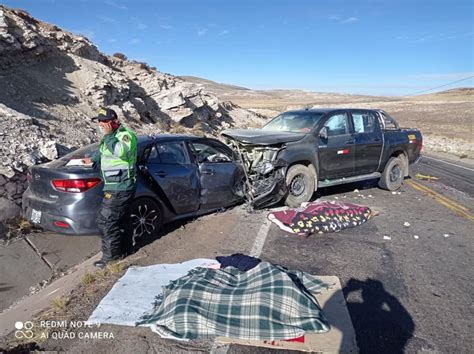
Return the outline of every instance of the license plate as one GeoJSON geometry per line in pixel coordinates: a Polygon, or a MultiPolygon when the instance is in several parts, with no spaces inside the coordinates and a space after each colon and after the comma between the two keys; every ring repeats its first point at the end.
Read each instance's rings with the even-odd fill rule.
{"type": "Polygon", "coordinates": [[[40,224],[41,220],[41,217],[42,213],[43,212],[32,209],[31,217],[30,218],[31,222],[36,224],[40,224]]]}

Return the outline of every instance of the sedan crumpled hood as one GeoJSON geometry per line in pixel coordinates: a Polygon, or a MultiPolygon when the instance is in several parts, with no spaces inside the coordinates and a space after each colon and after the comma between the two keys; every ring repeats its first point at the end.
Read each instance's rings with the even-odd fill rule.
{"type": "Polygon", "coordinates": [[[221,134],[227,137],[238,141],[242,143],[264,145],[271,145],[297,141],[302,139],[306,134],[302,133],[298,133],[278,131],[270,131],[258,129],[230,129],[224,130],[221,134]]]}

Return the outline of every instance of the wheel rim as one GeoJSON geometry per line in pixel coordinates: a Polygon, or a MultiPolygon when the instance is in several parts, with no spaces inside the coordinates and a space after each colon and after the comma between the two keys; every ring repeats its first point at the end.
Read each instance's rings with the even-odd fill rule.
{"type": "Polygon", "coordinates": [[[304,177],[303,174],[298,174],[292,179],[290,184],[289,189],[291,195],[297,197],[301,196],[304,192],[306,188],[306,182],[304,177]]]}
{"type": "Polygon", "coordinates": [[[139,204],[135,212],[130,215],[134,238],[141,237],[146,234],[149,235],[155,231],[159,215],[158,210],[153,208],[149,204],[143,203],[145,204],[139,204]]]}
{"type": "Polygon", "coordinates": [[[400,180],[401,174],[401,169],[399,165],[394,165],[396,166],[393,166],[390,172],[390,180],[392,183],[397,181],[400,180]]]}

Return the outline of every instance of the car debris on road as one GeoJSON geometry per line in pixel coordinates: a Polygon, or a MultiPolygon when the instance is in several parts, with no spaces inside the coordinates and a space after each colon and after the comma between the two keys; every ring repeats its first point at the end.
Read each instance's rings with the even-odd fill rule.
{"type": "Polygon", "coordinates": [[[439,178],[434,176],[426,175],[420,174],[422,173],[417,173],[415,176],[415,178],[422,180],[429,180],[427,181],[435,180],[439,180],[439,178]]]}

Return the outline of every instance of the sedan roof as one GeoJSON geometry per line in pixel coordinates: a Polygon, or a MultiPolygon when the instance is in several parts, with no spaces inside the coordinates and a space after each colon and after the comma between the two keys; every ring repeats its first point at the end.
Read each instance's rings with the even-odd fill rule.
{"type": "Polygon", "coordinates": [[[139,135],[137,138],[137,142],[139,145],[148,143],[152,141],[160,142],[173,141],[188,141],[200,139],[203,137],[192,136],[194,135],[172,134],[159,134],[157,135],[139,135]]]}

